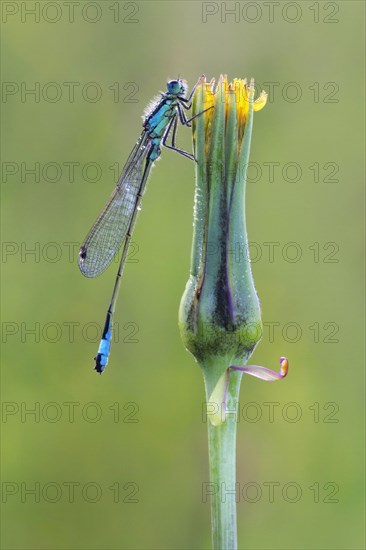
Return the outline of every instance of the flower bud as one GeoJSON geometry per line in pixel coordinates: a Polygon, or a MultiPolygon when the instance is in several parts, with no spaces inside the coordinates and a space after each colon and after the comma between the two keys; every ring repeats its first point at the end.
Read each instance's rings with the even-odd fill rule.
{"type": "Polygon", "coordinates": [[[193,115],[206,111],[193,120],[193,141],[196,164],[196,182],[194,216],[194,229],[190,275],[180,306],[179,323],[184,344],[203,368],[216,364],[217,380],[231,364],[245,364],[261,337],[262,331],[260,303],[255,289],[250,262],[245,217],[245,188],[253,121],[253,112],[263,107],[266,101],[266,93],[262,93],[255,103],[254,98],[254,80],[247,85],[246,81],[237,79],[229,84],[226,77],[220,77],[217,87],[213,90],[213,84],[204,82],[198,87],[194,96],[193,115]]]}

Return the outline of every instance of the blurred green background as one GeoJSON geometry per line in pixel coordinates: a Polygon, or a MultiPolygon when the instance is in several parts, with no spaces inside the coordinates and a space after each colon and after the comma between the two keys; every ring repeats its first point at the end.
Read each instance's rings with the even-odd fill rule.
{"type": "MultiPolygon", "coordinates": [[[[167,150],[153,171],[133,238],[136,253],[125,269],[118,309],[119,343],[114,343],[109,368],[101,378],[91,370],[98,342],[95,325],[103,322],[117,266],[94,281],[82,277],[75,262],[78,247],[115,184],[114,163],[123,164],[140,132],[143,109],[171,77],[184,76],[191,86],[203,71],[209,79],[226,72],[230,78],[254,76],[260,88],[270,91],[269,104],[255,118],[247,201],[247,221],[253,256],[253,272],[262,307],[265,332],[251,362],[275,369],[282,354],[290,358],[290,375],[274,386],[249,377],[243,379],[237,449],[239,494],[238,513],[239,547],[247,549],[363,549],[364,450],[363,325],[363,250],[360,236],[363,229],[363,76],[364,2],[356,2],[160,2],[118,2],[106,1],[73,3],[35,2],[2,2],[2,169],[2,331],[3,466],[2,547],[8,549],[210,549],[210,503],[201,497],[203,484],[208,481],[206,425],[202,420],[203,384],[200,370],[181,343],[177,325],[178,305],[189,274],[194,185],[194,164],[167,150]],[[25,172],[39,162],[40,177],[25,172]],[[267,323],[275,323],[273,339],[267,323]],[[26,11],[36,8],[40,17],[26,11]],[[24,94],[33,87],[37,95],[24,94]],[[68,176],[74,162],[74,178],[68,176]]],[[[191,149],[190,131],[180,128],[178,139],[182,148],[191,149]]]]}

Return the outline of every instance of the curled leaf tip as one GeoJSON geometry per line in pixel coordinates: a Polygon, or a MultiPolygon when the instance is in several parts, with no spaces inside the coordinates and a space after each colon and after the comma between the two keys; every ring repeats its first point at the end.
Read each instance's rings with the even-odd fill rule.
{"type": "Polygon", "coordinates": [[[221,425],[226,419],[226,409],[228,394],[229,379],[230,375],[230,370],[237,371],[246,374],[248,374],[266,381],[272,382],[286,377],[288,373],[289,363],[287,358],[283,356],[280,359],[280,373],[257,365],[237,366],[231,366],[226,370],[218,381],[211,395],[207,404],[207,415],[212,425],[217,426],[221,425]]]}
{"type": "Polygon", "coordinates": [[[243,367],[239,366],[230,366],[229,368],[233,370],[248,374],[263,380],[271,382],[281,379],[287,376],[288,372],[289,364],[287,357],[280,357],[280,373],[277,372],[258,365],[248,365],[243,367]]]}

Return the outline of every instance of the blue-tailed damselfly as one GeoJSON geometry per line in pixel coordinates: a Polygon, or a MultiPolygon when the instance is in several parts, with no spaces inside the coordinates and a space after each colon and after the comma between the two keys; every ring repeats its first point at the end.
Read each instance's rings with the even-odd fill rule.
{"type": "Polygon", "coordinates": [[[121,173],[115,189],[88,234],[79,252],[79,266],[82,273],[87,277],[97,277],[107,268],[123,244],[122,253],[99,347],[95,360],[95,370],[101,374],[107,365],[111,346],[113,317],[120,287],[121,277],[134,225],[149,174],[154,162],[161,154],[161,145],[174,150],[186,157],[193,160],[193,155],[175,147],[175,138],[178,120],[185,126],[190,126],[190,122],[194,117],[187,119],[183,109],[189,110],[191,106],[191,99],[196,88],[204,79],[203,75],[193,88],[188,98],[186,98],[186,82],[180,79],[172,80],[167,83],[167,91],[161,94],[161,98],[155,101],[149,111],[144,118],[142,133],[131,153],[121,173]],[[171,145],[167,145],[167,139],[171,132],[171,145]]]}

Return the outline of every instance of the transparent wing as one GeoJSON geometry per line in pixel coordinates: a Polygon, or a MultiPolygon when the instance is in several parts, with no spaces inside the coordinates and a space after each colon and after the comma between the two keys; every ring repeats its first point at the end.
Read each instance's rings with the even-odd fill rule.
{"type": "Polygon", "coordinates": [[[138,193],[146,165],[145,161],[150,148],[150,141],[146,132],[143,132],[131,153],[122,172],[115,189],[90,231],[80,249],[79,258],[79,268],[86,277],[96,277],[107,268],[120,248],[122,243],[126,236],[135,207],[138,193]]]}

